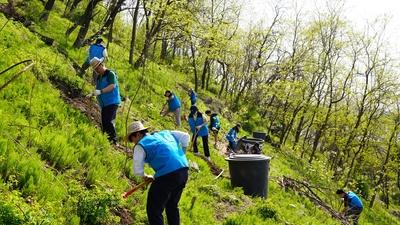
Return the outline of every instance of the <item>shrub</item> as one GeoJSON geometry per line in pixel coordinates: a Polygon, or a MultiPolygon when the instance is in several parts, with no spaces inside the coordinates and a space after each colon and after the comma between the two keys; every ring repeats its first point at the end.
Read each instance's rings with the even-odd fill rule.
{"type": "Polygon", "coordinates": [[[276,211],[267,207],[268,206],[264,206],[257,209],[257,214],[262,218],[265,220],[268,219],[275,219],[277,218],[276,211]]]}
{"type": "Polygon", "coordinates": [[[117,201],[115,197],[110,194],[106,193],[100,193],[97,191],[89,191],[82,194],[79,199],[77,207],[77,213],[80,218],[80,221],[85,224],[91,225],[95,225],[102,224],[106,222],[112,221],[113,219],[109,212],[109,208],[117,205],[117,201]]]}
{"type": "Polygon", "coordinates": [[[15,213],[12,207],[2,202],[0,202],[0,224],[15,225],[23,224],[23,220],[15,213]]]}

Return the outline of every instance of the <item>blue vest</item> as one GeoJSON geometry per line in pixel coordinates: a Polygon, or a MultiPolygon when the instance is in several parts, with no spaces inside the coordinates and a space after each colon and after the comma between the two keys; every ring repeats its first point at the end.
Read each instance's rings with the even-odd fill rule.
{"type": "Polygon", "coordinates": [[[211,116],[210,120],[211,122],[211,128],[214,127],[218,129],[220,129],[220,121],[216,113],[213,113],[211,116]]]}
{"type": "Polygon", "coordinates": [[[103,45],[99,44],[92,44],[89,49],[89,61],[95,57],[99,58],[99,59],[104,57],[103,54],[103,52],[105,48],[103,45]]]}
{"type": "Polygon", "coordinates": [[[181,107],[181,103],[178,97],[174,94],[172,95],[175,97],[170,100],[168,100],[168,106],[169,112],[173,112],[177,109],[181,107]]]}
{"type": "MultiPolygon", "coordinates": [[[[193,117],[190,117],[188,121],[192,132],[194,135],[196,131],[196,129],[195,127],[203,124],[204,122],[202,115],[201,117],[197,117],[195,121],[193,117]]],[[[197,134],[198,136],[202,137],[207,136],[209,131],[208,132],[208,127],[209,126],[205,125],[201,127],[197,134]]]]}
{"type": "Polygon", "coordinates": [[[351,208],[363,208],[363,205],[361,199],[353,192],[350,191],[347,193],[348,197],[348,206],[351,208]]]}
{"type": "Polygon", "coordinates": [[[190,96],[191,103],[192,105],[196,104],[197,100],[197,96],[195,92],[193,91],[191,91],[190,96]]]}
{"type": "Polygon", "coordinates": [[[232,128],[228,133],[226,136],[226,139],[230,142],[236,142],[237,134],[236,129],[234,128],[232,128]]]}
{"type": "MultiPolygon", "coordinates": [[[[103,108],[109,105],[119,105],[121,101],[121,97],[120,97],[118,81],[116,79],[115,87],[111,92],[105,93],[100,94],[97,98],[101,108],[103,108]]],[[[107,71],[101,76],[97,79],[96,88],[98,90],[100,90],[106,87],[110,84],[107,80],[107,74],[110,73],[115,73],[109,70],[105,70],[107,71]]]]}
{"type": "Polygon", "coordinates": [[[162,176],[175,171],[182,168],[189,167],[189,165],[186,156],[175,137],[168,130],[164,130],[151,135],[147,135],[140,140],[138,144],[143,147],[146,154],[145,161],[147,163],[152,167],[155,172],[155,178],[162,176]]]}

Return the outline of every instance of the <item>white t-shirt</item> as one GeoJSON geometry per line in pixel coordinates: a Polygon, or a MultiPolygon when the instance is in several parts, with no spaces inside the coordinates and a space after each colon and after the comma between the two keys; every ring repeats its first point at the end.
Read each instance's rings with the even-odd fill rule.
{"type": "MultiPolygon", "coordinates": [[[[133,170],[135,175],[144,177],[144,167],[146,154],[142,146],[138,145],[137,144],[134,148],[133,161],[133,170]]],[[[178,141],[181,147],[185,149],[187,148],[190,140],[190,136],[188,133],[180,131],[174,130],[170,132],[178,141]]]]}

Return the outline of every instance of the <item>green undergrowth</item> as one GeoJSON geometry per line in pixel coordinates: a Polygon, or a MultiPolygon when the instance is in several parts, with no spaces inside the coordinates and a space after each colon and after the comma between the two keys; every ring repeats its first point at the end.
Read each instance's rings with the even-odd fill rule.
{"type": "MultiPolygon", "coordinates": [[[[129,182],[138,181],[132,174],[132,160],[109,145],[105,136],[79,111],[63,101],[59,90],[52,86],[50,80],[55,78],[78,90],[81,97],[94,88],[88,81],[91,71],[82,78],[77,76],[72,66],[72,62],[82,63],[86,56],[86,48],[76,49],[71,47],[78,30],[65,38],[64,31],[73,23],[61,17],[64,7],[61,1],[56,1],[56,10],[50,14],[47,24],[35,20],[34,30],[55,39],[58,46],[66,51],[67,57],[59,53],[55,46],[49,47],[18,22],[10,21],[0,33],[0,71],[21,60],[32,59],[35,63],[34,68],[23,74],[0,92],[0,192],[0,224],[120,224],[120,212],[127,210],[134,224],[147,224],[145,209],[146,191],[139,191],[124,202],[119,195],[129,188],[129,182]]],[[[221,177],[217,180],[203,159],[188,153],[189,160],[197,164],[200,171],[190,170],[190,177],[180,203],[182,224],[335,224],[339,224],[308,200],[290,191],[284,191],[277,182],[280,176],[286,175],[300,180],[307,179],[312,183],[328,187],[323,196],[334,205],[336,201],[328,174],[324,174],[323,165],[308,167],[290,153],[283,153],[266,145],[264,150],[267,155],[272,156],[270,170],[269,195],[268,199],[246,197],[239,188],[232,189],[229,179],[221,177]]],[[[185,67],[184,61],[170,66],[149,59],[143,69],[133,70],[127,61],[128,55],[127,47],[118,44],[127,42],[129,36],[121,25],[115,32],[116,43],[110,43],[108,50],[110,58],[106,65],[117,72],[122,96],[126,99],[120,106],[117,117],[117,129],[119,140],[123,144],[128,112],[128,121],[141,120],[152,130],[175,129],[172,117],[161,117],[159,113],[165,100],[163,94],[166,89],[176,92],[182,101],[184,114],[188,114],[190,102],[185,88],[192,87],[191,75],[176,69],[185,67]]],[[[361,224],[400,224],[377,204],[373,209],[366,209],[361,218],[361,224]]],[[[19,11],[32,19],[37,18],[44,6],[37,0],[27,2],[19,11]]],[[[211,157],[214,163],[225,171],[223,176],[228,176],[228,166],[222,154],[212,147],[213,140],[210,136],[211,157]]],[[[222,111],[233,117],[222,118],[223,127],[219,139],[232,127],[239,116],[223,107],[222,111]]],[[[0,76],[0,84],[6,83],[23,65],[0,76]]],[[[204,98],[218,99],[214,92],[199,92],[204,98]]],[[[208,105],[200,101],[199,106],[202,111],[215,105],[208,105]]],[[[0,24],[5,24],[6,18],[0,13],[0,24]]],[[[182,121],[184,130],[188,130],[188,122],[182,121]]],[[[92,33],[97,29],[98,25],[94,23],[91,28],[92,33]]],[[[145,171],[151,173],[151,169],[147,167],[145,171]]],[[[220,105],[224,101],[214,101],[220,105]]]]}

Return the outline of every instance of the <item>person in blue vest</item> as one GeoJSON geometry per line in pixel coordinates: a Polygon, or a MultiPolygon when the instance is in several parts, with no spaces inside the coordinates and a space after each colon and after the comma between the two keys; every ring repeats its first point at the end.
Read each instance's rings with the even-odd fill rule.
{"type": "Polygon", "coordinates": [[[339,188],[336,192],[337,196],[338,195],[343,199],[344,203],[344,215],[348,218],[353,220],[353,225],[358,225],[358,221],[361,213],[363,209],[363,205],[361,200],[354,192],[350,191],[347,192],[347,194],[344,190],[340,189],[339,188]]]}
{"type": "Polygon", "coordinates": [[[135,144],[133,156],[134,166],[134,174],[141,177],[146,182],[152,182],[148,192],[146,209],[149,222],[150,225],[163,225],[163,216],[162,214],[165,208],[167,219],[169,225],[180,225],[180,218],[178,204],[188,179],[188,171],[189,165],[185,153],[190,140],[189,134],[185,132],[164,130],[149,135],[148,128],[144,126],[139,120],[131,124],[128,128],[128,134],[127,139],[135,144]],[[144,173],[144,166],[145,162],[149,164],[155,172],[154,177],[144,173]]]}
{"type": "Polygon", "coordinates": [[[102,129],[108,136],[108,140],[114,144],[117,144],[117,136],[115,126],[116,115],[118,107],[121,101],[119,87],[117,79],[117,75],[112,71],[106,68],[103,63],[103,59],[95,57],[90,61],[90,65],[98,76],[96,82],[96,89],[86,97],[96,96],[99,103],[101,109],[101,113],[102,129]]]}
{"type": "MultiPolygon", "coordinates": [[[[102,36],[96,36],[95,39],[95,43],[90,45],[90,46],[88,50],[88,56],[82,66],[82,69],[80,74],[83,75],[84,73],[90,65],[90,61],[95,57],[102,59],[103,57],[103,62],[107,59],[108,55],[106,47],[102,44],[103,40],[101,37],[102,36]]],[[[93,80],[95,83],[96,79],[96,73],[93,73],[93,80]]]]}
{"type": "Polygon", "coordinates": [[[231,151],[235,151],[236,150],[238,134],[240,130],[241,126],[242,125],[238,123],[232,128],[230,130],[226,136],[226,138],[228,141],[228,147],[231,151]]]}
{"type": "Polygon", "coordinates": [[[174,113],[175,118],[175,122],[178,128],[179,127],[181,126],[181,103],[179,97],[175,95],[175,94],[168,90],[166,90],[164,96],[167,98],[166,105],[169,105],[168,106],[167,110],[164,109],[165,105],[164,106],[161,112],[161,115],[164,116],[168,114],[169,113],[174,113]]]}
{"type": "Polygon", "coordinates": [[[216,147],[218,139],[218,135],[220,128],[220,120],[217,113],[212,113],[211,110],[207,110],[205,111],[206,115],[210,117],[210,121],[209,128],[213,133],[213,134],[215,141],[215,142],[214,146],[216,147]]]}
{"type": "Polygon", "coordinates": [[[197,137],[201,137],[202,139],[204,154],[206,158],[210,161],[210,155],[208,141],[208,134],[209,132],[207,124],[208,124],[206,119],[198,109],[196,106],[191,106],[188,121],[191,131],[193,134],[193,150],[195,154],[198,154],[197,137]]]}
{"type": "Polygon", "coordinates": [[[188,95],[189,95],[191,103],[191,106],[196,105],[197,99],[197,94],[193,89],[189,89],[188,95]]]}

